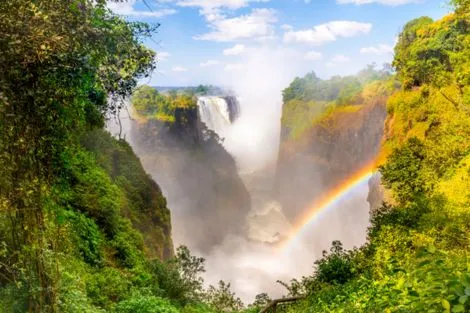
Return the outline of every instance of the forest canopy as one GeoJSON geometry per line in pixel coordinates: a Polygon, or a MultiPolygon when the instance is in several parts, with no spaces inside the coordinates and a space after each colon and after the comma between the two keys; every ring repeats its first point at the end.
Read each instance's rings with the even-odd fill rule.
{"type": "MultiPolygon", "coordinates": [[[[103,129],[107,115],[119,113],[126,99],[131,96],[136,111],[146,117],[171,122],[177,109],[195,109],[194,94],[160,93],[154,87],[142,86],[136,90],[139,80],[148,76],[155,67],[155,53],[143,44],[160,26],[128,21],[115,15],[107,8],[105,0],[0,0],[0,220],[0,312],[97,312],[186,313],[257,312],[271,300],[262,293],[251,306],[245,307],[226,281],[205,289],[202,274],[205,270],[205,259],[193,255],[185,246],[174,249],[171,237],[171,216],[161,189],[146,173],[137,157],[127,142],[113,137],[103,129]]],[[[470,0],[452,0],[456,12],[436,21],[424,16],[407,23],[398,37],[392,71],[388,67],[378,70],[371,65],[357,75],[321,80],[313,72],[295,80],[284,91],[283,122],[294,137],[312,126],[318,114],[335,114],[341,110],[350,110],[376,98],[387,98],[387,118],[379,168],[383,185],[392,195],[393,200],[372,213],[366,245],[348,252],[338,240],[313,265],[312,274],[283,284],[289,295],[304,295],[305,300],[283,308],[283,312],[470,312],[470,275],[468,255],[470,237],[470,0]]],[[[202,94],[210,92],[210,87],[200,86],[195,91],[202,94]]]]}

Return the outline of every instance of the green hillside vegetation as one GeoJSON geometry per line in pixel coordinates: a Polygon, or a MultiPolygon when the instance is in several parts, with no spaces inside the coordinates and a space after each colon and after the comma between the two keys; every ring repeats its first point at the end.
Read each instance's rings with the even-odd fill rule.
{"type": "Polygon", "coordinates": [[[343,77],[335,76],[328,80],[323,80],[317,77],[313,72],[308,74],[302,78],[296,78],[283,92],[283,101],[282,124],[284,129],[288,132],[286,135],[290,138],[295,140],[299,138],[311,128],[332,116],[337,112],[351,112],[360,108],[361,105],[368,103],[377,98],[389,95],[400,86],[392,75],[386,65],[381,71],[376,69],[375,65],[370,65],[365,69],[361,71],[356,75],[343,77]]]}
{"type": "MultiPolygon", "coordinates": [[[[0,313],[33,312],[37,313],[60,312],[82,313],[103,312],[176,313],[229,312],[242,309],[242,304],[226,282],[203,290],[204,260],[191,255],[187,248],[181,247],[174,251],[172,243],[170,213],[159,186],[146,174],[139,160],[125,141],[115,139],[103,129],[106,115],[118,112],[136,87],[138,79],[148,76],[154,68],[155,53],[141,43],[159,27],[136,22],[127,22],[108,11],[105,0],[50,1],[13,0],[0,2],[0,132],[0,276],[0,313]]],[[[142,87],[135,97],[147,94],[154,98],[143,100],[139,110],[145,116],[171,122],[179,109],[194,109],[195,103],[192,94],[161,95],[153,89],[142,87]]],[[[207,92],[208,88],[201,86],[196,92],[207,92]]]]}
{"type": "Polygon", "coordinates": [[[290,312],[470,312],[470,264],[468,252],[470,245],[470,143],[470,12],[469,1],[453,1],[457,6],[456,13],[434,22],[429,18],[419,18],[408,23],[401,32],[395,51],[395,59],[393,63],[403,87],[389,98],[387,106],[388,114],[380,168],[383,183],[394,195],[395,205],[386,204],[372,215],[367,244],[353,251],[345,251],[339,242],[334,242],[330,252],[324,254],[324,258],[316,262],[311,276],[285,284],[290,294],[308,294],[307,300],[283,310],[290,312]]]}
{"type": "MultiPolygon", "coordinates": [[[[108,11],[105,0],[47,1],[12,0],[0,2],[0,129],[0,274],[0,312],[142,312],[212,312],[205,303],[224,303],[221,299],[231,299],[230,286],[225,284],[223,289],[212,288],[211,299],[203,302],[201,274],[203,260],[191,256],[187,248],[179,248],[175,256],[172,245],[170,214],[160,188],[145,172],[129,145],[123,141],[114,139],[103,129],[105,114],[119,111],[125,98],[135,89],[138,79],[147,76],[154,67],[154,53],[143,46],[142,40],[153,33],[157,26],[125,21],[108,11]]],[[[193,106],[193,99],[179,97],[161,113],[171,115],[173,107],[193,106]]]]}
{"type": "MultiPolygon", "coordinates": [[[[193,94],[189,92],[177,93],[176,91],[172,91],[168,94],[161,93],[156,89],[147,85],[143,85],[136,89],[132,96],[132,105],[138,115],[145,118],[154,119],[164,122],[168,122],[172,123],[175,122],[175,112],[179,109],[193,109],[197,107],[196,99],[193,94]]],[[[203,87],[196,89],[198,90],[205,91],[203,87]]]]}
{"type": "MultiPolygon", "coordinates": [[[[159,187],[145,172],[129,145],[103,131],[106,114],[118,112],[141,78],[148,76],[154,66],[155,53],[142,44],[159,26],[126,21],[112,14],[103,0],[50,1],[11,0],[0,2],[0,175],[0,312],[43,312],[190,313],[257,312],[270,300],[266,294],[257,295],[255,302],[246,309],[225,281],[205,289],[201,275],[205,270],[204,259],[193,256],[185,246],[173,251],[169,210],[159,187]]],[[[306,294],[307,300],[282,309],[289,312],[470,312],[470,264],[468,256],[470,235],[470,1],[454,0],[456,12],[437,22],[423,17],[407,24],[400,35],[393,65],[403,89],[390,96],[381,170],[384,185],[393,192],[396,205],[385,204],[373,214],[366,246],[346,252],[340,242],[334,242],[331,250],[315,263],[313,275],[284,284],[291,295],[306,294]]],[[[324,81],[311,74],[296,80],[285,92],[285,123],[294,138],[313,125],[338,113],[350,112],[380,96],[388,96],[398,86],[389,72],[369,68],[355,76],[324,81]]],[[[147,118],[172,122],[180,109],[195,109],[195,100],[191,94],[161,94],[151,87],[142,87],[133,96],[137,112],[147,118]]]]}

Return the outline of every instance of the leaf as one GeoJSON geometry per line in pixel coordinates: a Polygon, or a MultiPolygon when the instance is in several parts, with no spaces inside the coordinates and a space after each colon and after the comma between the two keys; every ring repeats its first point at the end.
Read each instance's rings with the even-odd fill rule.
{"type": "Polygon", "coordinates": [[[436,252],[436,248],[433,246],[429,246],[428,248],[428,252],[431,253],[435,253],[436,252]]]}
{"type": "Polygon", "coordinates": [[[443,307],[446,311],[450,311],[450,304],[446,299],[442,299],[441,302],[441,303],[443,307]]]}
{"type": "Polygon", "coordinates": [[[465,291],[465,295],[470,296],[470,287],[466,287],[464,293],[465,291]]]}
{"type": "Polygon", "coordinates": [[[470,274],[465,274],[464,277],[464,286],[466,287],[470,287],[470,274]]]}
{"type": "Polygon", "coordinates": [[[459,303],[461,304],[465,304],[468,299],[468,296],[460,296],[459,299],[459,303]]]}
{"type": "Polygon", "coordinates": [[[463,305],[459,304],[454,306],[453,305],[452,312],[464,312],[465,309],[463,305]]]}
{"type": "Polygon", "coordinates": [[[426,260],[421,262],[418,264],[418,267],[422,267],[431,263],[431,262],[430,260],[426,260]]]}

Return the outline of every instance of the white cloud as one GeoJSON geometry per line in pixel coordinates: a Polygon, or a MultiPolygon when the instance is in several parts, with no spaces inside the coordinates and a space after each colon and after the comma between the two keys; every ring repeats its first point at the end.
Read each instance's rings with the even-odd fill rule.
{"type": "Polygon", "coordinates": [[[194,7],[209,8],[222,8],[224,7],[232,10],[241,8],[247,6],[251,2],[269,2],[269,0],[176,0],[177,4],[180,6],[194,7]]]}
{"type": "Polygon", "coordinates": [[[393,47],[389,45],[385,44],[379,44],[376,46],[365,47],[360,49],[360,53],[365,54],[373,54],[380,55],[389,54],[393,53],[393,47]]]}
{"type": "Polygon", "coordinates": [[[156,58],[158,62],[166,61],[171,55],[170,53],[166,52],[157,52],[156,58]]]}
{"type": "Polygon", "coordinates": [[[220,64],[220,62],[216,60],[208,60],[208,61],[200,63],[200,67],[205,67],[214,66],[220,64]]]}
{"type": "Polygon", "coordinates": [[[237,71],[242,69],[243,68],[243,64],[239,63],[230,63],[232,64],[227,64],[224,69],[226,71],[237,71]]]}
{"type": "Polygon", "coordinates": [[[184,7],[199,7],[201,15],[205,16],[206,20],[210,22],[217,20],[227,18],[221,13],[221,9],[226,9],[235,10],[244,7],[248,6],[250,2],[268,2],[271,0],[169,0],[166,2],[176,2],[177,5],[184,7]]]}
{"type": "Polygon", "coordinates": [[[422,2],[424,0],[337,0],[338,5],[339,4],[350,4],[361,5],[375,3],[392,6],[396,6],[401,5],[412,3],[422,2]]]}
{"type": "Polygon", "coordinates": [[[308,60],[312,61],[321,60],[323,57],[322,53],[321,53],[317,51],[310,51],[305,55],[305,59],[308,60]]]}
{"type": "Polygon", "coordinates": [[[282,26],[281,24],[281,29],[285,31],[289,31],[293,30],[293,26],[288,24],[283,24],[282,26]]]}
{"type": "Polygon", "coordinates": [[[172,68],[172,71],[175,72],[184,72],[188,71],[188,69],[184,67],[180,66],[176,66],[172,68]]]}
{"type": "Polygon", "coordinates": [[[223,54],[226,56],[233,56],[241,54],[245,50],[245,46],[241,44],[238,44],[233,47],[228,49],[223,50],[223,54]]]}
{"type": "Polygon", "coordinates": [[[209,26],[213,30],[208,33],[193,37],[197,40],[207,40],[221,42],[227,42],[246,39],[258,39],[273,36],[274,34],[273,23],[277,22],[276,11],[272,9],[253,9],[250,14],[243,15],[232,18],[219,18],[211,22],[209,26]]]}
{"type": "Polygon", "coordinates": [[[173,9],[167,9],[169,8],[163,9],[150,11],[136,11],[133,7],[137,0],[129,0],[122,2],[108,2],[107,5],[110,10],[119,15],[131,16],[152,17],[162,17],[168,15],[175,14],[177,11],[173,9]]]}
{"type": "Polygon", "coordinates": [[[338,54],[336,55],[332,58],[332,62],[339,63],[349,62],[350,60],[350,58],[346,56],[341,54],[338,54]]]}
{"type": "Polygon", "coordinates": [[[334,67],[342,63],[346,63],[350,61],[351,59],[348,57],[342,54],[335,54],[331,60],[332,61],[327,62],[326,65],[328,67],[334,67]]]}
{"type": "Polygon", "coordinates": [[[294,30],[287,31],[284,35],[284,41],[287,43],[295,43],[293,42],[304,43],[314,45],[321,45],[327,42],[337,40],[338,37],[353,37],[362,34],[368,34],[372,28],[372,24],[353,21],[333,21],[323,24],[317,25],[310,29],[294,31],[294,30]]]}

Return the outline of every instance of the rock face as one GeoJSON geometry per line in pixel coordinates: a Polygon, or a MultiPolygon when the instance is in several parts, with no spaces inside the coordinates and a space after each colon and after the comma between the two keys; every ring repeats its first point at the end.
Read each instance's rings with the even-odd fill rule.
{"type": "Polygon", "coordinates": [[[381,183],[381,177],[380,173],[375,173],[371,178],[368,183],[369,189],[367,200],[369,204],[371,213],[372,213],[379,209],[382,205],[385,199],[385,189],[384,187],[381,183]]]}
{"type": "Polygon", "coordinates": [[[386,114],[385,104],[387,98],[378,98],[368,103],[348,110],[340,108],[325,116],[315,123],[297,139],[291,139],[289,129],[282,127],[281,132],[281,143],[278,162],[277,181],[278,196],[285,213],[290,219],[295,221],[308,207],[312,201],[353,173],[373,160],[380,148],[386,114]]]}
{"type": "Polygon", "coordinates": [[[213,247],[221,243],[227,235],[242,232],[246,217],[250,209],[250,197],[242,181],[238,175],[236,165],[234,160],[219,142],[218,135],[206,127],[200,120],[197,108],[176,110],[174,123],[166,123],[155,120],[150,120],[131,123],[130,141],[140,157],[145,168],[162,187],[172,212],[175,244],[186,243],[191,249],[207,252],[213,247]]]}

